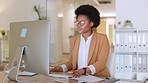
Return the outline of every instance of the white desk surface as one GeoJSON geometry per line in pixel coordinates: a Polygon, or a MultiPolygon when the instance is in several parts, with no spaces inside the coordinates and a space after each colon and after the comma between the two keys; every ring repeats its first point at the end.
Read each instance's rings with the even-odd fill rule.
{"type": "MultiPolygon", "coordinates": [[[[18,80],[21,81],[17,83],[62,83],[62,82],[65,83],[78,83],[76,80],[59,78],[50,77],[42,75],[38,74],[40,75],[31,76],[33,77],[22,76],[18,76],[18,80]],[[60,80],[61,82],[56,82],[60,80]]],[[[122,79],[122,80],[115,82],[116,83],[143,83],[141,81],[131,80],[122,79]]],[[[7,74],[3,71],[1,71],[0,74],[0,83],[2,83],[3,80],[6,75],[7,74]]],[[[12,81],[8,79],[7,80],[6,78],[5,83],[16,83],[18,82],[12,81]]],[[[97,83],[112,83],[106,80],[105,81],[99,82],[94,82],[97,83]]]]}

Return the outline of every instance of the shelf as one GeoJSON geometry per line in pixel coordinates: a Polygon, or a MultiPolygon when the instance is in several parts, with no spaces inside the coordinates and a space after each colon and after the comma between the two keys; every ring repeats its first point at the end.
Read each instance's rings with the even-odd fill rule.
{"type": "Polygon", "coordinates": [[[115,77],[119,77],[125,79],[129,78],[130,79],[135,79],[139,80],[146,79],[146,75],[148,78],[148,29],[137,29],[133,28],[127,29],[123,28],[125,29],[116,29],[115,32],[115,63],[115,77]]]}

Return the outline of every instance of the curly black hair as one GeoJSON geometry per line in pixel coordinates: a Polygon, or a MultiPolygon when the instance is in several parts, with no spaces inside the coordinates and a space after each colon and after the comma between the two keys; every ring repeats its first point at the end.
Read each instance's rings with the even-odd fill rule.
{"type": "Polygon", "coordinates": [[[100,22],[100,14],[98,10],[94,7],[90,5],[86,4],[88,5],[82,5],[78,7],[75,11],[76,19],[77,19],[79,15],[86,15],[90,21],[91,21],[95,24],[91,27],[94,28],[95,28],[99,26],[100,22]]]}

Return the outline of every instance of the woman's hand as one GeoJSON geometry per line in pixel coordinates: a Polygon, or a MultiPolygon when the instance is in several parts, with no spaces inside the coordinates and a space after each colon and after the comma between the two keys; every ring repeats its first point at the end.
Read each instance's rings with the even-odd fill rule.
{"type": "Polygon", "coordinates": [[[84,70],[82,68],[74,71],[73,72],[72,76],[75,78],[77,78],[81,76],[84,72],[84,70]]]}
{"type": "Polygon", "coordinates": [[[61,66],[50,66],[49,69],[50,72],[62,72],[63,70],[61,66]]]}

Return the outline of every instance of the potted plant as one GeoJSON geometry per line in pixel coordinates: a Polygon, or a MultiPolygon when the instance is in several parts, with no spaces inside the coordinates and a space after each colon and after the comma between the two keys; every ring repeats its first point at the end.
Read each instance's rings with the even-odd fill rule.
{"type": "Polygon", "coordinates": [[[124,24],[124,27],[127,28],[132,28],[133,26],[132,22],[130,21],[132,20],[126,20],[124,24]]]}
{"type": "Polygon", "coordinates": [[[4,30],[1,31],[2,39],[6,39],[6,31],[4,30]]]}
{"type": "Polygon", "coordinates": [[[123,28],[120,20],[118,23],[117,21],[117,26],[115,27],[119,28],[123,28]]]}
{"type": "Polygon", "coordinates": [[[2,30],[1,32],[2,36],[5,36],[6,33],[5,30],[2,30]]]}
{"type": "Polygon", "coordinates": [[[40,5],[34,5],[33,8],[33,10],[37,13],[39,21],[40,20],[47,20],[47,16],[42,16],[41,13],[42,7],[41,9],[40,5]]]}

